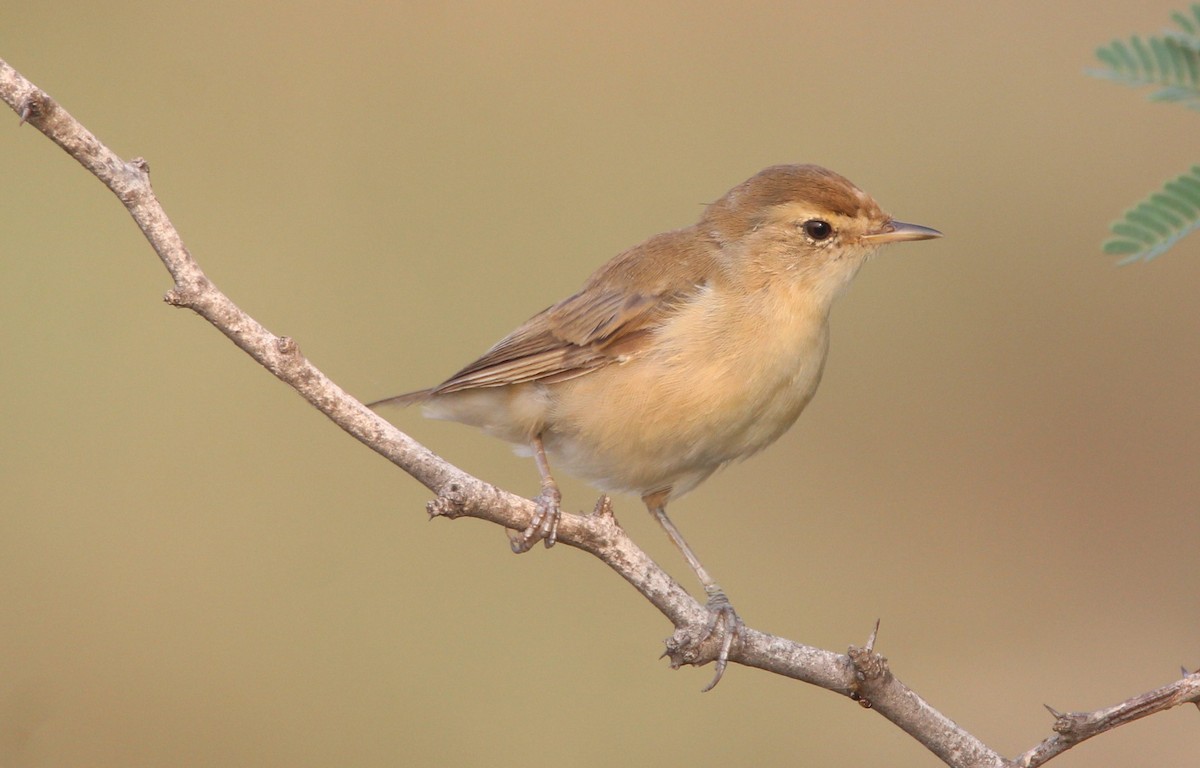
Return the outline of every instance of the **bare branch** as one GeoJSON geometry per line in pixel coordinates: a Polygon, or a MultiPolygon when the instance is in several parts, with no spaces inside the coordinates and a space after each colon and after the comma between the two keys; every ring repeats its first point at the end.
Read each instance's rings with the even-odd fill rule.
{"type": "Polygon", "coordinates": [[[1184,677],[1173,683],[1133,697],[1116,705],[1092,712],[1076,712],[1060,713],[1046,704],[1047,708],[1055,718],[1053,728],[1055,734],[1014,760],[1014,764],[1023,768],[1035,768],[1083,741],[1138,719],[1190,702],[1200,707],[1200,671],[1188,674],[1185,669],[1184,677]]]}
{"type": "MultiPolygon", "coordinates": [[[[515,530],[525,529],[535,509],[534,503],[478,479],[445,461],[352,398],[306,359],[291,338],[276,336],[240,309],[210,281],[188,251],[150,187],[148,163],[140,159],[125,161],[106,147],[52,99],[0,59],[0,96],[19,116],[19,125],[28,123],[54,141],[113,191],[135,220],[173,278],[174,285],[164,298],[169,304],[195,311],[349,434],[414,477],[437,495],[427,508],[433,516],[478,518],[515,530]]],[[[1056,715],[1056,734],[1011,763],[954,723],[893,676],[886,659],[875,650],[878,622],[865,647],[851,647],[846,655],[819,649],[744,627],[731,650],[730,660],[819,686],[852,699],[894,722],[949,765],[961,767],[1037,766],[1079,742],[1124,723],[1189,701],[1200,702],[1200,675],[1194,673],[1175,683],[1097,713],[1056,715]]],[[[608,498],[602,498],[591,515],[564,515],[558,529],[558,541],[594,555],[625,579],[673,623],[676,629],[665,650],[672,666],[705,664],[715,659],[717,636],[701,642],[708,617],[707,610],[634,544],[617,523],[608,498]]]]}

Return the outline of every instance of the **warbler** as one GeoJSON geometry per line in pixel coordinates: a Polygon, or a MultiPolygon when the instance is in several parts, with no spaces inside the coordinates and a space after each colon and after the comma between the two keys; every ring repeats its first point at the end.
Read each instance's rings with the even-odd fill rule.
{"type": "Polygon", "coordinates": [[[426,416],[466,423],[531,452],[542,480],[535,515],[526,530],[511,535],[514,551],[525,552],[538,541],[554,544],[562,499],[550,463],[609,492],[637,493],[683,554],[704,587],[711,616],[707,632],[724,632],[712,687],[720,678],[741,622],[733,606],[667,516],[666,507],[723,466],[756,453],[775,441],[795,422],[818,388],[828,351],[830,306],[880,245],[941,237],[937,230],[894,220],[868,195],[841,175],[815,165],[778,165],[764,169],[707,206],[696,224],[652,237],[616,256],[589,277],[580,291],[533,316],[480,357],[438,385],[370,404],[423,404],[426,416]]]}

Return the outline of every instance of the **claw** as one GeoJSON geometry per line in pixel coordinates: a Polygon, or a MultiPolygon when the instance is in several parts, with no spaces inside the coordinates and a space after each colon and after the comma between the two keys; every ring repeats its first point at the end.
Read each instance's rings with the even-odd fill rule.
{"type": "Polygon", "coordinates": [[[706,605],[710,612],[709,620],[704,633],[700,639],[701,643],[719,632],[721,639],[721,647],[715,662],[715,673],[713,679],[701,692],[709,692],[720,682],[727,666],[732,645],[744,625],[723,591],[715,586],[709,593],[709,597],[706,605]]]}
{"type": "Polygon", "coordinates": [[[528,551],[539,541],[543,541],[546,549],[556,544],[558,524],[561,518],[561,494],[556,487],[545,487],[535,500],[536,509],[528,527],[520,533],[509,532],[510,545],[514,553],[523,553],[528,551]]]}

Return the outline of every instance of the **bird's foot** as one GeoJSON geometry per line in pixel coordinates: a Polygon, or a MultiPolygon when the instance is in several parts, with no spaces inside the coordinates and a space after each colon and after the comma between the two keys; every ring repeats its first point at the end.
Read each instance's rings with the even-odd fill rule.
{"type": "Polygon", "coordinates": [[[545,486],[539,496],[534,499],[536,509],[528,527],[523,532],[509,531],[510,545],[514,553],[523,553],[528,551],[539,541],[543,541],[547,549],[556,543],[558,525],[561,518],[561,494],[556,486],[545,486]]]}
{"type": "Polygon", "coordinates": [[[702,630],[692,632],[682,627],[667,642],[667,648],[663,655],[669,656],[673,669],[685,664],[698,665],[715,660],[715,675],[702,692],[710,691],[720,682],[728,664],[730,653],[744,626],[743,622],[722,590],[714,585],[706,590],[708,597],[706,605],[709,612],[708,621],[702,630]]]}
{"type": "Polygon", "coordinates": [[[714,585],[712,589],[705,589],[709,596],[706,605],[710,613],[706,629],[699,639],[702,644],[711,637],[720,639],[720,647],[716,660],[714,679],[701,691],[706,692],[713,689],[720,681],[726,669],[732,645],[745,625],[722,590],[714,585]]]}

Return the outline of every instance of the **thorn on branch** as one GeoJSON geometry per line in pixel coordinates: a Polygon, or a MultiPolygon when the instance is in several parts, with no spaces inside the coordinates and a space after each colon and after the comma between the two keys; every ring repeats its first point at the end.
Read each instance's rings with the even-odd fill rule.
{"type": "Polygon", "coordinates": [[[1080,730],[1088,723],[1089,719],[1085,713],[1057,713],[1052,730],[1069,742],[1073,743],[1086,738],[1089,734],[1084,733],[1080,730]]]}
{"type": "Polygon", "coordinates": [[[847,655],[854,669],[854,676],[848,696],[864,708],[872,708],[873,704],[866,692],[890,678],[890,670],[886,657],[873,650],[879,627],[878,620],[871,634],[866,647],[850,646],[847,655]]]}
{"type": "Polygon", "coordinates": [[[611,499],[606,495],[602,495],[597,501],[592,513],[592,517],[603,518],[614,518],[613,507],[611,499]]]}
{"type": "Polygon", "coordinates": [[[848,655],[854,667],[856,679],[862,682],[873,682],[882,679],[890,674],[887,658],[871,649],[852,646],[848,649],[848,655]]]}
{"type": "Polygon", "coordinates": [[[55,103],[45,92],[35,88],[20,105],[18,110],[19,118],[18,127],[27,123],[34,124],[51,113],[55,103]]]}
{"type": "Polygon", "coordinates": [[[848,649],[848,655],[855,669],[854,682],[848,696],[866,709],[873,708],[873,702],[862,694],[863,683],[872,682],[888,672],[886,658],[874,652],[874,648],[882,619],[877,619],[864,648],[852,646],[848,649]]]}
{"type": "Polygon", "coordinates": [[[22,126],[31,121],[46,114],[41,101],[48,98],[41,90],[36,90],[29,94],[20,105],[18,112],[19,118],[18,127],[22,126]]]}

